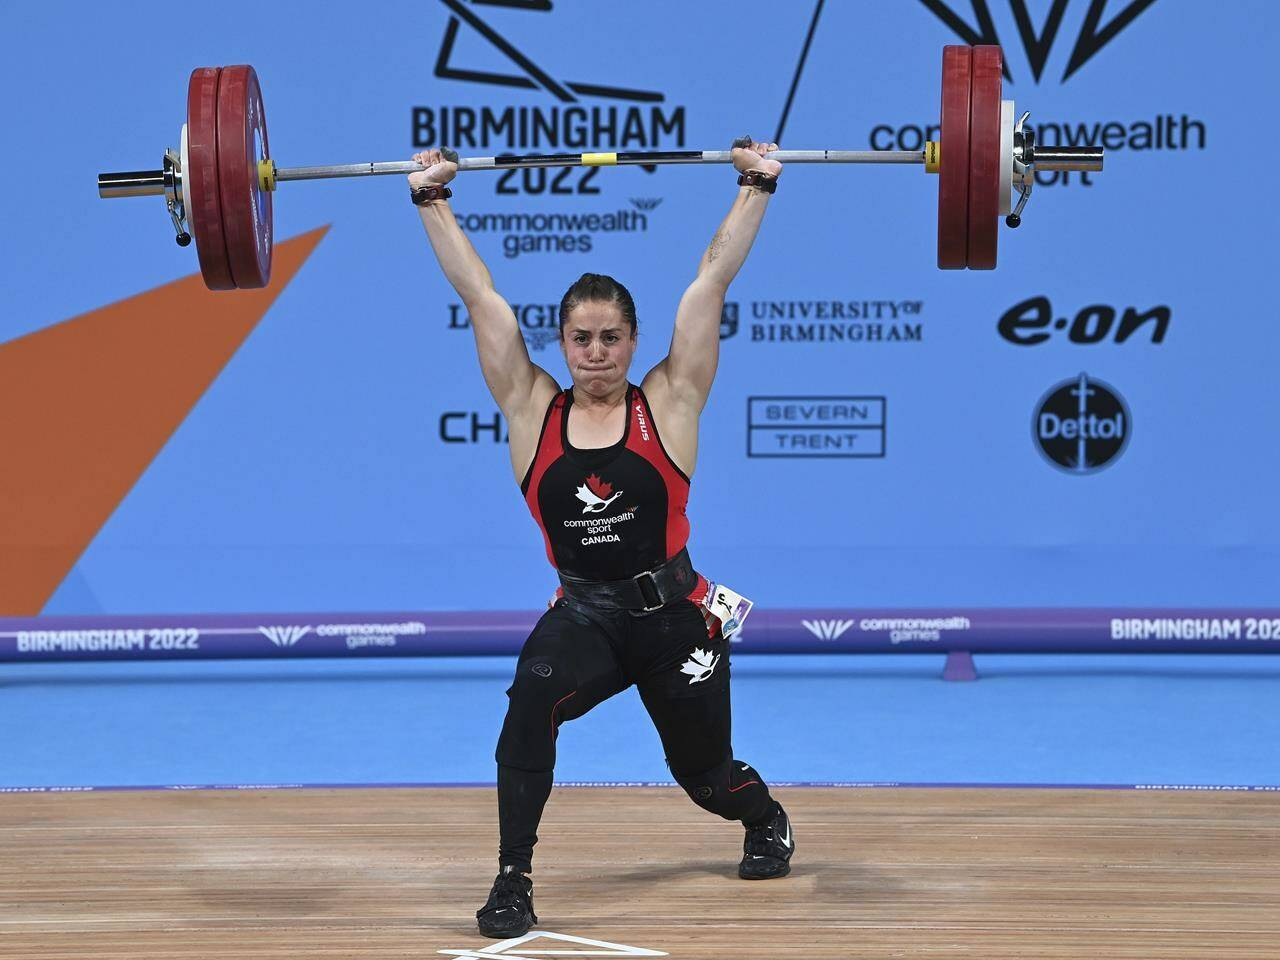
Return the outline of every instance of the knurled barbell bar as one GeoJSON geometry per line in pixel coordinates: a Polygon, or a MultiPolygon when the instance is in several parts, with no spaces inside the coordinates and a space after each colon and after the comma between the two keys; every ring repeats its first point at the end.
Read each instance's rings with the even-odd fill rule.
{"type": "MultiPolygon", "coordinates": [[[[410,173],[424,168],[411,160],[278,169],[270,155],[262,97],[255,70],[247,65],[194,69],[189,80],[186,123],[181,130],[179,151],[166,150],[161,170],[99,174],[98,187],[101,198],[164,195],[179,245],[187,246],[194,235],[202,276],[210,289],[260,288],[269,282],[272,256],[272,196],[280,182],[410,173]]],[[[943,269],[994,269],[999,216],[1016,228],[1033,187],[1035,170],[1101,171],[1104,151],[1096,146],[1038,148],[1026,114],[1016,118],[1013,101],[1001,99],[1003,61],[999,46],[944,46],[939,139],[916,151],[778,150],[767,155],[784,163],[857,163],[922,164],[927,172],[939,174],[937,265],[943,269]]],[[[459,171],[545,167],[731,163],[731,150],[716,151],[660,151],[473,157],[458,159],[459,171]]]]}

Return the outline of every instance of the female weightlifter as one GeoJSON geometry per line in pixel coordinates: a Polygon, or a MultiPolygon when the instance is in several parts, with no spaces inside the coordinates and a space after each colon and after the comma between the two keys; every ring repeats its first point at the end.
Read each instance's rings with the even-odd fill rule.
{"type": "Polygon", "coordinates": [[[755,238],[782,165],[764,156],[777,145],[736,140],[732,155],[740,189],[727,216],[713,237],[677,310],[669,354],[634,386],[627,376],[637,345],[636,309],[627,288],[610,277],[587,273],[569,287],[559,307],[560,341],[573,386],[563,390],[547,372],[531,362],[515,317],[446,203],[457,168],[452,152],[426,151],[413,158],[427,169],[409,175],[411,193],[440,266],[470,313],[483,377],[509,424],[511,466],[561,581],[556,600],[527,638],[520,655],[496,752],[501,872],[477,918],[481,934],[504,938],[523,935],[537,921],[532,902],[531,858],[540,817],[552,787],[557,728],[634,683],[661,738],[672,775],[698,806],[747,827],[739,877],[766,880],[788,875],[794,842],[788,817],[756,770],[732,754],[728,640],[750,605],[695,572],[685,546],[689,535],[686,505],[697,452],[699,418],[716,375],[722,303],[755,238]]]}

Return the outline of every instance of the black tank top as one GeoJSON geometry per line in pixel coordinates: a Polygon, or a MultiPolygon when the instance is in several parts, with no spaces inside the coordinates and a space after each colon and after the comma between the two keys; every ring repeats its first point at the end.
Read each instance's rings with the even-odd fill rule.
{"type": "Polygon", "coordinates": [[[521,485],[527,505],[543,533],[549,561],[559,570],[582,579],[611,580],[633,576],[674,556],[685,547],[690,532],[686,512],[690,482],[662,446],[649,405],[639,386],[627,385],[627,415],[622,439],[607,448],[580,449],[570,446],[567,435],[568,412],[573,400],[572,389],[561,391],[549,404],[532,464],[521,485]]]}

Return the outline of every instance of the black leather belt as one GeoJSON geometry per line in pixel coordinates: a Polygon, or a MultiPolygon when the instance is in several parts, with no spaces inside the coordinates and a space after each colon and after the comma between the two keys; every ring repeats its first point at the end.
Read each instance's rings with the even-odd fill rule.
{"type": "Polygon", "coordinates": [[[677,555],[654,568],[627,579],[607,581],[582,580],[559,571],[560,582],[565,596],[588,605],[609,609],[650,612],[658,609],[673,601],[687,596],[697,582],[697,577],[686,549],[682,549],[677,555]]]}

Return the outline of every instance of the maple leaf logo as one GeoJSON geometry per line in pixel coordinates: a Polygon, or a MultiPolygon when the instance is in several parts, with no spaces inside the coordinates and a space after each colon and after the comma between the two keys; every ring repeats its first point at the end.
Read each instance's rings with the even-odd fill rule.
{"type": "Polygon", "coordinates": [[[689,685],[700,682],[708,678],[713,672],[715,667],[718,663],[719,655],[698,648],[693,651],[689,660],[682,665],[681,672],[690,675],[689,685]]]}
{"type": "Polygon", "coordinates": [[[585,483],[577,488],[576,493],[577,499],[584,503],[583,513],[597,513],[604,510],[624,492],[620,490],[614,493],[612,484],[603,481],[598,475],[592,474],[587,477],[585,483]]]}

